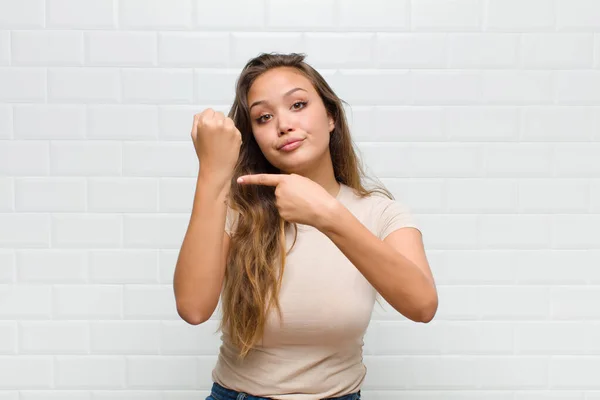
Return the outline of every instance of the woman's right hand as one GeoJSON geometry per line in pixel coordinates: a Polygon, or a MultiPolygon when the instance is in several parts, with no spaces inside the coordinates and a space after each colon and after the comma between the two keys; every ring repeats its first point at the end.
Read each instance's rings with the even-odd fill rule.
{"type": "Polygon", "coordinates": [[[194,116],[193,126],[191,134],[193,142],[200,164],[200,173],[210,179],[214,179],[223,184],[228,183],[233,175],[234,169],[238,159],[242,140],[240,131],[237,129],[232,119],[226,116],[221,112],[217,112],[209,108],[194,116]]]}

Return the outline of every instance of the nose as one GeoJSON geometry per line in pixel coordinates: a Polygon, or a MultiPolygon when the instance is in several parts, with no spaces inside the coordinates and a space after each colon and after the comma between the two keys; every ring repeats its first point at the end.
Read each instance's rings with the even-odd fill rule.
{"type": "Polygon", "coordinates": [[[291,117],[281,114],[278,119],[278,131],[280,136],[285,134],[294,130],[291,117]]]}

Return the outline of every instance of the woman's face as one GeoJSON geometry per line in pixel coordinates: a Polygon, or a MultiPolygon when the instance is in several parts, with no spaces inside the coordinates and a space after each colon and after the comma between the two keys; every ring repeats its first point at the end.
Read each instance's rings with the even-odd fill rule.
{"type": "Polygon", "coordinates": [[[329,137],[334,128],[334,121],[327,113],[322,101],[309,79],[293,68],[281,67],[269,70],[258,77],[251,86],[248,93],[248,100],[253,134],[262,152],[270,163],[284,173],[302,173],[310,170],[326,157],[331,157],[329,153],[329,137]],[[285,146],[289,142],[295,142],[285,146]]]}

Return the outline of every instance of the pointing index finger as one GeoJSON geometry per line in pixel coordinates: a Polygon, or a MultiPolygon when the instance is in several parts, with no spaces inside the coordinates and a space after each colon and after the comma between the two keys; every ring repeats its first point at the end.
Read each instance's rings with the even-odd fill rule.
{"type": "Polygon", "coordinates": [[[254,184],[272,186],[276,186],[283,180],[284,176],[281,174],[254,174],[241,176],[237,179],[237,183],[246,184],[254,184]]]}

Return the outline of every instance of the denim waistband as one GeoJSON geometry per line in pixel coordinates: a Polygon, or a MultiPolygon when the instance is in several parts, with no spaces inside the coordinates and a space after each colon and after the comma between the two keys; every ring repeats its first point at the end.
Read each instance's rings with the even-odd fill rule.
{"type": "MultiPolygon", "coordinates": [[[[269,400],[269,398],[254,396],[250,394],[243,392],[239,392],[234,390],[228,389],[215,382],[214,381],[211,392],[211,396],[215,398],[215,400],[269,400]]],[[[328,398],[322,400],[360,400],[361,392],[360,389],[358,392],[338,397],[328,398]]]]}

